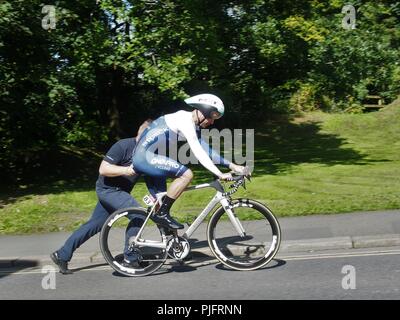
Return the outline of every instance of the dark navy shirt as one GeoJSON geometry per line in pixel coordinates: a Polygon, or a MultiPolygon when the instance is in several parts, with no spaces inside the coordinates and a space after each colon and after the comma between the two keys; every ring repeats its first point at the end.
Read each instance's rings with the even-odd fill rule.
{"type": "MultiPolygon", "coordinates": [[[[136,144],[136,138],[127,138],[118,141],[111,147],[103,159],[104,160],[111,164],[125,167],[132,165],[132,154],[136,144]]],[[[107,177],[99,175],[98,179],[96,183],[96,187],[101,188],[117,188],[130,193],[133,187],[139,178],[139,175],[131,176],[125,176],[107,177]]]]}

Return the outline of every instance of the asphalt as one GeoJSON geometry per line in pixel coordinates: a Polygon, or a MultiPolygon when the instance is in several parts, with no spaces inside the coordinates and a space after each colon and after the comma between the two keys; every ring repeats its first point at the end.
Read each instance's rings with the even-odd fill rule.
{"type": "MultiPolygon", "coordinates": [[[[358,212],[329,215],[315,215],[283,218],[279,218],[282,232],[282,241],[278,255],[294,252],[309,252],[331,250],[400,246],[400,210],[392,210],[388,211],[358,212]]],[[[57,233],[26,235],[0,236],[0,268],[29,267],[35,267],[52,263],[50,259],[49,254],[59,248],[71,233],[57,232],[57,233]]],[[[71,262],[75,264],[95,264],[104,262],[99,246],[98,235],[96,235],[81,246],[75,253],[71,262]]],[[[206,224],[202,224],[192,237],[192,250],[193,258],[212,256],[211,252],[208,247],[206,237],[206,224]]]]}

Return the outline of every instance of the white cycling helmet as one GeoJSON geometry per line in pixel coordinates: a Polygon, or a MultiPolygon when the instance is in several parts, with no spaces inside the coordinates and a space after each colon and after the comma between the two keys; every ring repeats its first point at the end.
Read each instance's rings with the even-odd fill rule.
{"type": "Polygon", "coordinates": [[[221,99],[216,96],[212,94],[201,94],[185,99],[185,103],[192,107],[192,108],[197,109],[203,114],[205,118],[212,119],[218,119],[222,117],[224,113],[224,105],[221,99]]]}

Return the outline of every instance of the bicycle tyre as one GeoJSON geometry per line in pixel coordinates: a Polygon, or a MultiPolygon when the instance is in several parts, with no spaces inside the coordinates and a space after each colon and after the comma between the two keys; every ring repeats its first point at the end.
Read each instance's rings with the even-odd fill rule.
{"type": "MultiPolygon", "coordinates": [[[[131,208],[124,208],[116,211],[108,217],[102,228],[99,239],[101,252],[107,263],[116,271],[121,274],[132,277],[146,276],[156,271],[164,264],[167,257],[167,251],[164,249],[159,258],[157,256],[157,261],[149,261],[147,266],[135,268],[123,266],[120,261],[123,259],[123,249],[117,249],[118,254],[110,253],[114,251],[111,244],[112,240],[110,234],[113,229],[117,229],[118,222],[124,219],[128,219],[128,214],[142,215],[144,219],[147,215],[146,209],[133,207],[131,208]]],[[[165,241],[165,234],[160,228],[159,230],[161,241],[165,241]]],[[[120,240],[121,246],[124,240],[120,240]]],[[[122,233],[120,229],[118,233],[122,233]]],[[[121,238],[120,234],[119,238],[121,238]]]]}
{"type": "Polygon", "coordinates": [[[230,207],[243,225],[245,225],[246,236],[242,238],[237,233],[229,219],[225,222],[222,218],[227,215],[223,207],[221,207],[215,211],[208,224],[207,231],[208,244],[212,252],[219,261],[228,267],[233,269],[242,271],[259,269],[268,264],[278,252],[281,239],[281,229],[278,221],[270,209],[262,203],[249,199],[237,199],[230,202],[230,207]],[[247,208],[247,211],[261,220],[241,220],[241,214],[239,208],[247,208]],[[253,229],[255,234],[259,237],[266,240],[266,242],[254,243],[254,236],[246,232],[253,229]],[[260,252],[259,256],[255,257],[256,253],[262,250],[265,246],[264,252],[260,252]],[[237,246],[238,240],[243,240],[244,242],[237,246]],[[245,239],[253,241],[246,243],[245,239]]]}

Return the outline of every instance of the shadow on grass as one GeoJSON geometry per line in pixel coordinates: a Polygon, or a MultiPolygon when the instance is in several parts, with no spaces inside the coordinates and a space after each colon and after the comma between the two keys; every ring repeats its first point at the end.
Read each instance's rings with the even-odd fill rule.
{"type": "Polygon", "coordinates": [[[74,150],[60,147],[60,150],[53,150],[41,151],[27,162],[21,161],[15,169],[11,169],[0,177],[1,181],[0,188],[0,208],[5,205],[16,202],[20,198],[32,195],[40,195],[62,193],[69,191],[83,191],[94,190],[98,174],[98,169],[102,158],[89,150],[78,149],[74,150]]]}
{"type": "MultiPolygon", "coordinates": [[[[254,151],[255,165],[253,176],[268,174],[288,173],[295,166],[301,163],[318,163],[330,166],[339,164],[346,165],[365,165],[374,162],[382,162],[387,160],[375,160],[367,159],[367,155],[359,152],[347,146],[347,141],[338,135],[321,132],[321,124],[314,122],[295,123],[288,117],[280,116],[261,125],[254,123],[255,131],[254,151]]],[[[0,187],[0,207],[16,201],[20,198],[32,194],[38,195],[52,193],[62,193],[68,191],[83,191],[94,190],[99,165],[101,161],[101,156],[88,150],[60,148],[60,150],[49,152],[44,152],[38,155],[32,163],[21,164],[13,176],[16,180],[7,182],[3,178],[0,187]]],[[[212,181],[214,177],[200,165],[189,165],[195,174],[194,184],[212,181]]]]}
{"type": "Polygon", "coordinates": [[[259,175],[266,174],[272,174],[290,172],[291,167],[303,163],[318,163],[328,166],[339,165],[365,165],[374,162],[386,161],[385,159],[379,160],[374,160],[366,159],[367,155],[362,153],[347,146],[347,140],[337,135],[324,133],[321,132],[321,124],[317,123],[307,123],[295,124],[288,122],[275,126],[269,130],[256,132],[255,143],[256,148],[254,156],[256,165],[255,168],[255,174],[259,175]]]}
{"type": "MultiPolygon", "coordinates": [[[[267,123],[262,127],[255,128],[254,153],[254,159],[255,163],[253,176],[268,174],[290,173],[293,166],[303,163],[318,163],[328,166],[339,165],[365,165],[377,162],[384,162],[390,160],[384,159],[373,160],[367,158],[367,155],[355,150],[348,146],[348,141],[338,135],[321,132],[322,124],[314,122],[294,123],[288,118],[280,117],[280,120],[275,119],[267,123]]],[[[202,169],[200,165],[192,168],[195,175],[195,183],[203,183],[212,180],[212,175],[202,169]]],[[[245,148],[242,149],[244,154],[245,148]]]]}

